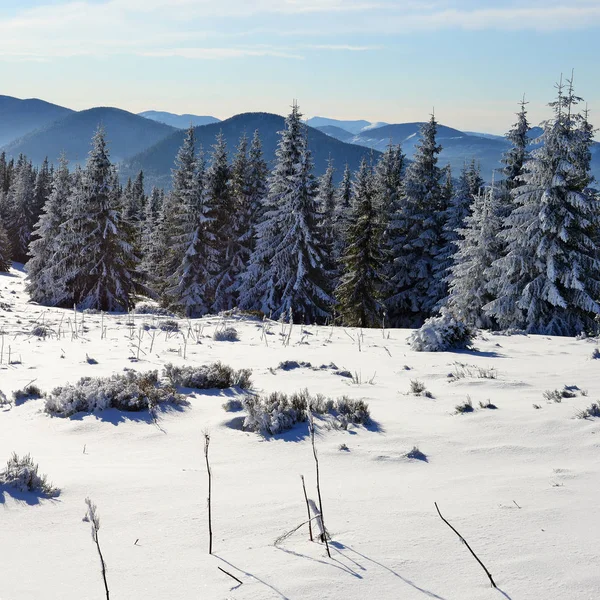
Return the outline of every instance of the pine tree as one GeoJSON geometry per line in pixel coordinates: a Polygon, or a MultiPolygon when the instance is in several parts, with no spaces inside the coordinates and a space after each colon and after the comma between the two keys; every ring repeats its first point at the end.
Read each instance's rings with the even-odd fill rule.
{"type": "Polygon", "coordinates": [[[321,226],[323,230],[323,240],[328,253],[330,256],[333,251],[335,236],[335,229],[336,191],[334,183],[334,176],[335,170],[333,160],[330,156],[327,164],[327,168],[324,174],[319,178],[317,188],[317,196],[316,200],[318,209],[320,214],[321,226]]]}
{"type": "Polygon", "coordinates": [[[9,190],[7,199],[8,211],[7,225],[12,248],[13,259],[19,262],[26,262],[28,258],[27,252],[35,216],[34,207],[35,175],[31,163],[22,155],[18,161],[14,179],[9,190]]]}
{"type": "Polygon", "coordinates": [[[382,229],[378,214],[377,195],[372,167],[363,159],[354,186],[354,202],[348,218],[348,226],[345,238],[345,249],[341,258],[342,271],[340,283],[335,292],[339,314],[344,325],[356,327],[372,327],[381,325],[383,314],[382,294],[384,259],[381,242],[382,229]]]}
{"type": "Polygon", "coordinates": [[[486,306],[486,311],[497,319],[501,327],[522,326],[529,332],[553,335],[574,335],[582,331],[592,331],[596,328],[595,318],[600,312],[600,263],[594,237],[600,224],[600,202],[586,186],[590,172],[577,166],[591,140],[579,133],[583,117],[573,112],[580,99],[574,93],[571,81],[566,94],[562,82],[558,86],[558,99],[550,104],[555,117],[544,125],[543,146],[533,151],[522,176],[523,184],[512,192],[517,206],[508,219],[508,227],[504,232],[508,253],[494,265],[503,276],[498,297],[486,306]]]}
{"type": "Polygon", "coordinates": [[[211,164],[207,172],[206,182],[207,200],[209,207],[210,231],[218,253],[212,279],[210,284],[212,297],[211,309],[214,313],[232,309],[236,303],[236,281],[240,266],[239,261],[232,262],[238,248],[234,220],[234,213],[235,209],[231,186],[231,169],[228,162],[228,152],[225,138],[221,131],[217,136],[211,158],[211,164]]]}
{"type": "Polygon", "coordinates": [[[180,228],[174,242],[182,252],[182,259],[175,272],[169,279],[171,286],[167,294],[171,301],[171,306],[183,312],[189,317],[199,317],[209,312],[211,296],[210,284],[212,275],[218,267],[218,254],[210,221],[210,207],[208,203],[206,166],[202,151],[196,161],[191,191],[182,207],[180,228]]]}
{"type": "Polygon", "coordinates": [[[484,312],[483,307],[493,299],[490,286],[490,268],[493,262],[498,259],[501,247],[498,235],[501,228],[498,206],[499,195],[492,182],[492,187],[476,195],[473,202],[471,214],[466,217],[464,228],[458,230],[459,237],[456,241],[457,250],[449,273],[449,295],[446,305],[450,314],[458,321],[474,327],[483,328],[491,328],[494,324],[489,315],[484,312]]]}
{"type": "Polygon", "coordinates": [[[257,244],[250,261],[249,270],[256,284],[251,288],[245,289],[239,303],[242,308],[257,309],[276,318],[291,310],[295,320],[311,322],[329,317],[329,307],[332,301],[328,288],[329,274],[324,266],[325,260],[322,232],[319,226],[315,184],[312,172],[312,158],[307,148],[306,127],[302,122],[299,108],[295,103],[291,114],[287,117],[276,154],[276,164],[269,180],[269,188],[266,204],[267,208],[262,221],[257,227],[257,244]]]}
{"type": "MultiPolygon", "coordinates": [[[[59,267],[62,283],[74,302],[81,308],[91,308],[109,311],[124,310],[132,306],[132,296],[138,287],[135,270],[138,260],[133,252],[126,225],[121,216],[121,193],[117,174],[110,162],[103,128],[99,128],[94,136],[86,165],[71,194],[69,217],[61,228],[60,240],[64,257],[59,267]]],[[[66,299],[60,304],[67,304],[66,299]]]]}
{"type": "Polygon", "coordinates": [[[47,157],[46,157],[36,174],[34,188],[30,227],[32,232],[42,213],[43,208],[52,190],[52,176],[47,157]]]}
{"type": "Polygon", "coordinates": [[[524,171],[524,167],[528,157],[528,152],[530,125],[528,121],[526,107],[527,103],[524,98],[520,104],[521,109],[517,115],[517,121],[511,129],[506,135],[507,140],[511,143],[511,147],[505,154],[502,160],[504,166],[502,170],[504,177],[504,181],[503,186],[510,192],[521,184],[521,177],[524,171]]]}
{"type": "Polygon", "coordinates": [[[63,154],[60,159],[58,169],[54,172],[50,195],[44,205],[41,216],[33,232],[32,239],[29,250],[31,258],[26,265],[27,275],[27,282],[26,289],[32,301],[51,306],[59,303],[64,300],[67,293],[65,289],[60,287],[63,280],[58,276],[57,265],[62,259],[60,243],[61,239],[61,227],[67,219],[67,213],[72,184],[67,161],[63,154]]]}
{"type": "Polygon", "coordinates": [[[334,226],[334,242],[332,256],[332,262],[339,267],[340,261],[345,245],[345,237],[349,223],[349,219],[351,212],[353,196],[353,191],[352,174],[348,164],[346,164],[341,181],[336,191],[336,198],[333,228],[334,226]]]}
{"type": "Polygon", "coordinates": [[[0,220],[0,272],[9,272],[11,265],[11,246],[8,234],[5,228],[1,219],[0,220]]]}
{"type": "Polygon", "coordinates": [[[417,146],[413,161],[407,170],[403,182],[398,208],[392,216],[388,231],[388,242],[393,264],[387,302],[391,322],[396,326],[417,326],[431,315],[434,308],[443,297],[443,281],[436,277],[436,261],[442,245],[443,218],[445,209],[440,182],[443,173],[437,164],[441,147],[436,143],[437,123],[433,114],[430,121],[422,125],[421,140],[417,146]]]}

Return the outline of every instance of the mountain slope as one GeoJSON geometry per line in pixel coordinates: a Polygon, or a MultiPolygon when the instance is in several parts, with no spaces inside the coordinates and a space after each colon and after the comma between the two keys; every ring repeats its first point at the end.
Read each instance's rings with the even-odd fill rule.
{"type": "Polygon", "coordinates": [[[387,123],[381,122],[371,122],[364,120],[347,120],[347,121],[315,116],[306,121],[306,124],[312,127],[317,128],[328,126],[332,126],[337,127],[351,133],[356,134],[372,129],[381,127],[387,125],[387,123]]]}
{"type": "Polygon", "coordinates": [[[182,114],[182,115],[161,111],[148,110],[137,114],[138,115],[154,121],[169,125],[175,128],[182,129],[187,129],[190,125],[197,126],[220,122],[220,119],[212,116],[201,116],[189,114],[182,114]]]}
{"type": "Polygon", "coordinates": [[[20,99],[8,96],[0,95],[0,147],[13,141],[25,135],[30,132],[47,125],[72,113],[71,109],[66,108],[37,99],[20,99]]]}
{"type": "MultiPolygon", "coordinates": [[[[275,155],[275,151],[280,138],[279,133],[284,127],[284,117],[269,113],[244,113],[230,118],[224,121],[195,128],[197,144],[202,146],[208,152],[215,141],[215,136],[221,131],[225,137],[231,156],[236,149],[240,136],[245,132],[250,139],[257,128],[261,137],[265,159],[272,165],[275,155]]],[[[183,141],[185,135],[185,131],[177,131],[155,145],[126,161],[122,167],[122,174],[132,174],[143,168],[149,182],[166,187],[170,187],[170,176],[176,154],[183,141]]],[[[357,169],[363,157],[370,157],[372,150],[353,144],[347,144],[309,126],[308,131],[309,146],[315,163],[315,172],[318,176],[325,171],[327,159],[331,156],[337,169],[337,179],[341,178],[343,167],[347,162],[352,170],[357,169]]],[[[375,152],[375,159],[379,153],[375,152]]]]}
{"type": "Polygon", "coordinates": [[[16,157],[20,153],[26,154],[35,163],[40,163],[47,155],[51,162],[57,163],[60,154],[64,151],[68,160],[72,163],[81,163],[86,160],[90,147],[91,138],[99,125],[103,125],[106,131],[112,161],[117,162],[155,144],[175,131],[174,128],[116,108],[99,107],[72,114],[43,128],[30,133],[5,147],[6,153],[16,157]]]}

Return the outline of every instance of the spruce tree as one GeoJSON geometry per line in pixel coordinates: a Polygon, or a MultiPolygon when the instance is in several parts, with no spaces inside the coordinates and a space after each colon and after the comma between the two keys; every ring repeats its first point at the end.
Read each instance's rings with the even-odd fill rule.
{"type": "Polygon", "coordinates": [[[504,234],[508,253],[494,265],[503,276],[496,299],[487,305],[486,310],[497,319],[501,327],[522,326],[529,332],[553,335],[574,335],[582,331],[594,331],[596,327],[595,317],[600,313],[600,263],[594,239],[600,223],[600,202],[586,186],[590,171],[578,167],[578,162],[592,143],[589,137],[580,135],[580,125],[584,117],[574,112],[579,100],[570,81],[566,93],[562,81],[558,86],[558,99],[550,104],[554,113],[553,119],[545,124],[542,146],[532,152],[522,177],[523,185],[512,191],[517,206],[508,219],[508,226],[504,234]]]}
{"type": "Polygon", "coordinates": [[[125,310],[132,306],[132,297],[138,287],[136,280],[137,258],[134,254],[126,226],[121,213],[121,193],[117,174],[110,162],[103,128],[99,128],[93,137],[91,150],[85,167],[71,194],[69,215],[61,230],[60,242],[65,244],[61,251],[64,256],[59,267],[61,279],[73,300],[80,308],[90,308],[109,311],[125,310]]]}
{"type": "Polygon", "coordinates": [[[341,181],[336,191],[336,205],[334,215],[334,232],[333,263],[338,266],[345,246],[345,238],[352,206],[353,194],[353,189],[352,174],[348,164],[346,164],[341,181]]]}
{"type": "Polygon", "coordinates": [[[443,242],[442,235],[445,209],[441,186],[442,171],[437,164],[441,147],[436,143],[437,123],[433,114],[430,120],[421,127],[421,140],[417,146],[413,161],[406,171],[399,200],[399,204],[389,223],[387,238],[393,264],[390,276],[390,286],[387,293],[387,305],[391,321],[396,326],[417,326],[432,314],[434,308],[443,297],[443,281],[435,276],[437,257],[443,242]]]}
{"type": "Polygon", "coordinates": [[[498,235],[501,228],[498,207],[499,195],[493,182],[491,188],[479,193],[475,196],[470,215],[466,217],[464,227],[458,230],[458,238],[455,242],[457,249],[448,277],[449,285],[449,296],[446,303],[449,313],[459,321],[471,326],[481,328],[491,328],[494,324],[491,318],[483,309],[493,298],[490,285],[490,268],[493,262],[498,259],[501,246],[498,235]]]}
{"type": "Polygon", "coordinates": [[[70,198],[72,183],[66,158],[63,154],[60,158],[58,167],[53,173],[52,190],[45,204],[40,218],[34,230],[29,250],[31,258],[26,265],[27,275],[27,282],[26,289],[32,301],[51,306],[60,303],[66,297],[66,290],[61,287],[62,280],[57,273],[58,263],[65,257],[61,255],[61,228],[67,219],[69,198],[70,198]]]}
{"type": "Polygon", "coordinates": [[[210,221],[210,207],[208,203],[206,166],[202,151],[195,163],[194,176],[192,182],[191,194],[187,195],[187,201],[181,208],[181,219],[177,237],[173,240],[182,256],[182,260],[169,280],[171,286],[167,293],[173,307],[190,317],[199,317],[209,312],[211,297],[210,283],[212,275],[218,267],[218,254],[210,221]]]}
{"type": "Polygon", "coordinates": [[[218,253],[214,271],[210,283],[212,298],[211,308],[214,313],[232,309],[236,303],[236,281],[240,266],[239,261],[233,262],[238,247],[235,229],[235,208],[231,185],[231,169],[229,165],[227,145],[224,135],[220,132],[217,136],[211,156],[211,163],[206,176],[206,189],[210,223],[210,232],[218,253]]]}
{"type": "Polygon", "coordinates": [[[11,246],[9,237],[1,219],[0,220],[0,272],[9,272],[11,265],[11,246]]]}
{"type": "Polygon", "coordinates": [[[356,327],[375,327],[381,324],[383,316],[382,296],[384,259],[381,242],[382,231],[381,222],[378,216],[377,194],[372,168],[363,157],[354,185],[354,201],[348,217],[348,225],[344,241],[346,246],[341,258],[342,269],[340,283],[335,292],[336,308],[344,325],[356,327]]]}
{"type": "Polygon", "coordinates": [[[335,235],[335,230],[336,190],[334,183],[334,176],[335,170],[333,160],[330,156],[327,163],[327,168],[324,174],[319,178],[317,188],[317,197],[316,201],[321,217],[321,226],[323,230],[323,238],[325,246],[330,257],[333,250],[335,235]]]}
{"type": "Polygon", "coordinates": [[[252,288],[244,289],[244,294],[240,299],[240,305],[244,308],[261,310],[275,318],[291,310],[295,320],[314,322],[328,317],[332,300],[328,287],[330,275],[324,266],[325,262],[323,234],[318,222],[318,211],[314,178],[312,174],[312,159],[307,146],[306,127],[302,121],[298,106],[294,104],[292,112],[287,118],[276,153],[276,164],[269,180],[269,188],[266,204],[267,208],[262,221],[257,227],[257,243],[250,262],[249,270],[256,283],[252,288]]]}
{"type": "Polygon", "coordinates": [[[7,202],[8,217],[7,226],[12,248],[13,259],[19,262],[26,262],[28,258],[27,253],[35,217],[34,209],[35,173],[30,162],[22,155],[18,161],[14,178],[8,193],[7,202]]]}

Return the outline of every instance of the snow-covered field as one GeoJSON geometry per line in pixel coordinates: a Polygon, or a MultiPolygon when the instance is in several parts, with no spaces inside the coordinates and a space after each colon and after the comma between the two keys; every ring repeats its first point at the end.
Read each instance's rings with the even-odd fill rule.
{"type": "Polygon", "coordinates": [[[161,369],[164,364],[202,364],[220,360],[236,368],[251,367],[255,390],[268,392],[307,389],[313,393],[367,399],[376,426],[342,431],[320,426],[316,441],[320,457],[324,514],[332,537],[330,560],[321,544],[309,542],[305,526],[277,547],[274,540],[304,521],[306,513],[299,474],[305,475],[310,496],[315,497],[314,466],[306,423],[283,435],[267,439],[239,429],[240,413],[225,412],[222,405],[235,391],[192,394],[189,408],[162,413],[157,427],[145,414],[112,411],[63,419],[46,416],[42,398],[0,410],[0,462],[14,452],[31,454],[62,492],[55,501],[0,488],[0,599],[5,600],[77,600],[105,598],[97,554],[84,516],[86,495],[97,504],[101,522],[100,536],[113,600],[267,599],[435,599],[596,600],[600,595],[600,421],[575,418],[576,413],[600,398],[600,361],[590,358],[598,341],[534,336],[479,336],[475,353],[413,353],[406,342],[409,330],[351,330],[294,326],[287,346],[278,323],[264,337],[260,322],[235,322],[240,342],[214,342],[211,335],[222,319],[206,318],[191,324],[202,328],[201,344],[190,340],[184,348],[182,335],[158,333],[150,354],[151,331],[143,334],[137,363],[138,332],[143,323],[157,324],[156,317],[137,315],[132,328],[127,315],[104,315],[105,336],[100,315],[87,315],[77,336],[72,335],[73,312],[27,304],[21,272],[0,276],[0,302],[12,309],[0,308],[0,327],[5,333],[0,388],[7,396],[32,381],[45,391],[83,376],[104,376],[127,369],[161,369]],[[213,477],[214,556],[207,555],[207,485],[202,432],[210,430],[213,477]],[[500,590],[492,589],[483,570],[435,511],[434,500],[490,570],[500,590]],[[359,384],[328,369],[277,370],[282,360],[309,361],[314,366],[333,363],[358,375],[359,384]],[[574,385],[574,396],[555,403],[542,397],[545,390],[561,389],[574,385]],[[35,323],[42,323],[63,334],[42,339],[31,335],[35,323]],[[409,394],[410,381],[422,381],[434,398],[409,394]],[[471,397],[475,412],[456,415],[455,406],[471,397]],[[428,461],[405,457],[417,445],[428,461]],[[240,585],[217,568],[223,568],[244,582],[240,585]],[[478,407],[489,399],[498,410],[478,407]]]}

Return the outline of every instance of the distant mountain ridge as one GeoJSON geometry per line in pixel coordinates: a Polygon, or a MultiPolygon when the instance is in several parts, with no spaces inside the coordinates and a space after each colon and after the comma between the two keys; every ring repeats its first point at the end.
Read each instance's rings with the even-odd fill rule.
{"type": "Polygon", "coordinates": [[[384,126],[389,124],[382,122],[372,122],[365,120],[341,120],[316,116],[306,120],[307,125],[318,129],[322,127],[330,126],[337,127],[355,135],[368,130],[384,126]]]}
{"type": "Polygon", "coordinates": [[[5,145],[36,129],[43,127],[74,112],[70,109],[37,99],[21,99],[9,96],[0,95],[0,147],[5,145]]]}
{"type": "MultiPolygon", "coordinates": [[[[265,159],[272,167],[275,157],[275,153],[280,138],[279,133],[286,126],[284,117],[270,113],[243,113],[217,123],[195,127],[196,143],[209,153],[218,133],[222,132],[227,142],[230,158],[235,151],[239,140],[244,132],[250,138],[257,129],[261,138],[265,159]]],[[[127,176],[135,174],[140,169],[144,171],[147,180],[162,187],[170,187],[170,177],[176,154],[182,143],[185,135],[185,131],[176,131],[156,144],[124,162],[122,172],[127,176]]],[[[363,158],[370,159],[371,155],[377,160],[379,152],[353,144],[348,144],[308,126],[308,144],[312,154],[317,176],[325,172],[329,156],[333,159],[336,170],[336,180],[340,179],[346,162],[355,171],[363,158]]]]}
{"type": "Polygon", "coordinates": [[[138,115],[154,121],[169,125],[178,129],[187,129],[190,125],[195,126],[200,126],[220,122],[220,119],[212,116],[202,116],[190,114],[178,114],[162,111],[149,110],[137,114],[138,115]]]}
{"type": "Polygon", "coordinates": [[[100,124],[105,128],[112,162],[118,162],[153,145],[176,130],[170,126],[147,119],[120,109],[109,107],[99,107],[73,113],[44,127],[31,132],[2,148],[10,155],[17,156],[22,153],[28,156],[34,163],[39,164],[47,156],[50,161],[56,164],[61,153],[65,153],[67,159],[74,164],[83,163],[86,159],[91,146],[91,138],[100,124]]]}

